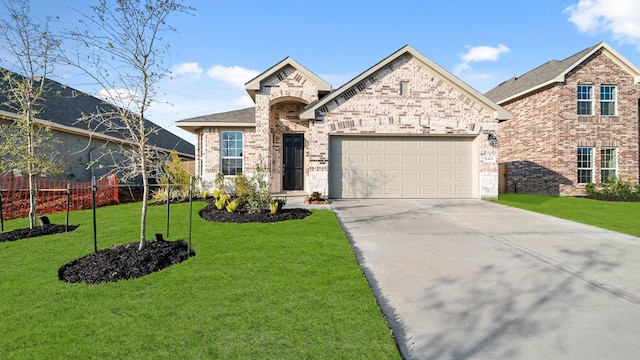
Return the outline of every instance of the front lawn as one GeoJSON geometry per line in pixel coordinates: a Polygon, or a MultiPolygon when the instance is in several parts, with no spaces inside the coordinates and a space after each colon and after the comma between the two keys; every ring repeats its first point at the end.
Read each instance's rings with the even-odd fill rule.
{"type": "MultiPolygon", "coordinates": [[[[0,243],[0,352],[2,359],[212,359],[216,358],[233,359],[400,359],[399,354],[389,329],[335,215],[329,210],[318,210],[306,219],[264,224],[211,223],[200,218],[197,212],[206,205],[202,202],[194,204],[192,246],[197,255],[184,262],[140,279],[94,285],[66,283],[58,280],[58,267],[94,251],[91,211],[72,212],[70,224],[81,224],[78,229],[70,233],[0,243]]],[[[137,241],[140,203],[98,208],[98,249],[120,243],[137,241]]],[[[170,239],[187,240],[188,203],[171,206],[170,239]]],[[[164,232],[166,207],[149,207],[149,239],[156,232],[164,232]]],[[[5,223],[5,231],[27,226],[24,218],[5,223]]],[[[52,223],[64,224],[64,213],[50,216],[52,223]]]]}
{"type": "Polygon", "coordinates": [[[502,194],[494,202],[554,216],[603,228],[635,236],[640,236],[640,202],[613,202],[594,200],[586,198],[520,194],[502,194]]]}

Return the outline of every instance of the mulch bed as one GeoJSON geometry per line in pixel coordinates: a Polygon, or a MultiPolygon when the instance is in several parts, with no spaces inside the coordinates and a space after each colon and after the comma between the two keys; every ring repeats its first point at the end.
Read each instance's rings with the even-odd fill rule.
{"type": "MultiPolygon", "coordinates": [[[[187,252],[188,244],[183,241],[175,241],[158,240],[146,243],[142,250],[138,250],[139,243],[129,243],[102,250],[75,260],[61,267],[58,271],[59,279],[70,283],[77,283],[84,282],[90,284],[94,284],[138,278],[182,262],[189,258],[187,252]]],[[[191,251],[190,256],[194,256],[195,252],[191,251]]]]}
{"type": "Polygon", "coordinates": [[[226,222],[243,223],[258,222],[263,223],[302,219],[310,215],[311,211],[299,208],[283,209],[273,214],[269,211],[265,211],[261,213],[248,213],[247,211],[241,210],[234,212],[229,212],[225,210],[219,210],[212,204],[210,204],[201,210],[199,214],[203,219],[214,222],[226,222]]]}
{"type": "MultiPolygon", "coordinates": [[[[38,226],[32,229],[28,228],[19,229],[11,231],[0,233],[0,242],[5,242],[14,241],[22,239],[41,236],[54,234],[61,233],[65,233],[65,225],[48,224],[50,225],[38,226]]],[[[68,225],[68,231],[72,231],[79,227],[77,225],[68,225]]]]}

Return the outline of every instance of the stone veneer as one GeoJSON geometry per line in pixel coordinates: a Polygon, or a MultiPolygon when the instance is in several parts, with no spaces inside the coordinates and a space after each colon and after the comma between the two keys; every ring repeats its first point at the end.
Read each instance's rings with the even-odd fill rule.
{"type": "Polygon", "coordinates": [[[618,175],[634,183],[638,183],[639,155],[638,101],[640,92],[631,75],[600,50],[594,54],[583,63],[567,74],[565,82],[503,105],[513,116],[511,120],[500,123],[498,134],[500,141],[499,158],[501,163],[507,163],[508,192],[539,193],[548,193],[556,195],[584,195],[584,184],[577,184],[577,147],[582,146],[594,147],[594,182],[600,182],[600,148],[610,146],[618,148],[618,175]],[[600,85],[617,85],[617,116],[600,116],[600,85]],[[577,88],[578,84],[593,85],[594,111],[592,116],[577,116],[577,88]]]}

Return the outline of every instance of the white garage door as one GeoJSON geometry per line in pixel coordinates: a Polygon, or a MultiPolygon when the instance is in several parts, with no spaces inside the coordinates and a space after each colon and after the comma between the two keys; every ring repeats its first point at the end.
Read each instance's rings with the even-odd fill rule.
{"type": "Polygon", "coordinates": [[[332,136],[330,142],[329,181],[329,195],[333,198],[472,198],[472,138],[436,137],[391,137],[369,136],[332,136]]]}

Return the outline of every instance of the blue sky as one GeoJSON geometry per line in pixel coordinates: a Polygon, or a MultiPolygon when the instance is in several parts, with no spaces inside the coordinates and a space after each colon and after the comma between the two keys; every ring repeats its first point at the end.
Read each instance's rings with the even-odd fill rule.
{"type": "MultiPolygon", "coordinates": [[[[533,2],[506,0],[479,1],[475,0],[351,1],[347,0],[291,1],[193,0],[184,3],[197,8],[193,15],[178,14],[168,20],[180,31],[167,37],[171,44],[172,77],[161,82],[160,102],[151,106],[149,119],[192,142],[195,136],[175,128],[174,121],[187,118],[248,107],[253,105],[243,86],[245,82],[289,55],[307,68],[337,88],[406,44],[411,46],[481,92],[485,92],[510,77],[522,74],[552,59],[560,60],[602,41],[606,41],[636,66],[640,66],[640,0],[540,0],[533,2]]],[[[73,24],[78,14],[70,9],[87,12],[88,0],[32,0],[32,9],[36,16],[59,15],[65,24],[73,24]]],[[[94,95],[98,89],[90,88],[76,75],[63,69],[52,77],[94,95]]]]}

